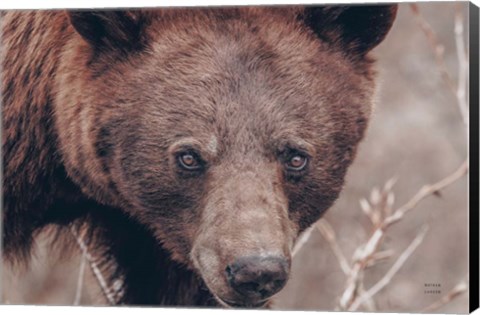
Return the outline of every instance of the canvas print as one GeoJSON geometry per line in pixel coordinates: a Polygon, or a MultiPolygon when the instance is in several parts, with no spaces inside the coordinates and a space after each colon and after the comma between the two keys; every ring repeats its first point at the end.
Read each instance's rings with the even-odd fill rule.
{"type": "Polygon", "coordinates": [[[129,305],[175,307],[263,308],[293,310],[468,313],[470,291],[479,279],[471,281],[469,263],[468,150],[471,84],[469,74],[470,56],[470,15],[477,8],[467,2],[419,3],[394,4],[265,6],[67,10],[5,10],[0,12],[0,56],[2,124],[2,272],[1,283],[1,304],[80,305],[129,305]]]}

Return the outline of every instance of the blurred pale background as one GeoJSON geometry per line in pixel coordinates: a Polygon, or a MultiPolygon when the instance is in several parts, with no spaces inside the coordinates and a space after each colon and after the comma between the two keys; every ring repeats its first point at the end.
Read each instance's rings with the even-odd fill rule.
{"type": "MultiPolygon", "coordinates": [[[[378,60],[379,84],[376,106],[365,141],[361,145],[355,162],[348,174],[345,188],[340,198],[326,216],[336,233],[338,244],[349,261],[355,251],[370,235],[370,222],[359,206],[359,199],[368,197],[373,187],[381,187],[389,179],[397,175],[398,180],[393,189],[396,206],[404,204],[425,184],[436,182],[453,172],[464,160],[467,153],[466,132],[453,94],[442,79],[432,48],[419,26],[408,4],[401,4],[396,22],[388,37],[374,52],[378,60]]],[[[465,177],[443,190],[440,197],[431,196],[425,199],[402,220],[390,229],[383,245],[384,249],[392,249],[396,252],[391,259],[375,266],[365,272],[364,282],[367,289],[377,282],[387,271],[398,256],[410,243],[424,224],[428,224],[429,230],[424,240],[386,287],[374,296],[375,310],[387,312],[417,312],[439,299],[461,281],[468,279],[468,235],[467,178],[465,177]],[[426,282],[440,284],[440,294],[424,294],[426,282]]],[[[346,278],[329,245],[317,230],[313,230],[311,237],[295,257],[291,278],[286,288],[275,297],[273,307],[277,309],[304,310],[334,310],[346,286],[346,278]]],[[[8,269],[3,274],[3,304],[52,304],[71,305],[75,298],[81,256],[75,255],[60,259],[62,252],[54,254],[45,249],[45,241],[41,238],[31,270],[14,274],[8,269]]],[[[420,11],[444,46],[444,56],[447,69],[456,83],[458,72],[454,27],[455,3],[429,3],[419,5],[420,11]]],[[[87,271],[80,301],[80,305],[105,304],[102,294],[87,267],[87,271]]],[[[437,310],[442,313],[459,313],[468,311],[468,291],[437,310]]],[[[466,27],[468,21],[467,3],[462,3],[462,11],[466,27]]],[[[465,29],[465,39],[469,31],[465,29]]]]}

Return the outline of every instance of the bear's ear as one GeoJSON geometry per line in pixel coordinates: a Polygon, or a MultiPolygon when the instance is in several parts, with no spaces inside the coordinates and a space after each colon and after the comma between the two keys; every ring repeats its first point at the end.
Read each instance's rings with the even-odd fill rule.
{"type": "Polygon", "coordinates": [[[140,11],[68,11],[67,13],[71,24],[78,33],[92,46],[99,49],[119,49],[125,51],[129,51],[143,45],[143,32],[145,24],[145,20],[140,11]]]}
{"type": "Polygon", "coordinates": [[[396,16],[398,6],[396,5],[364,5],[344,6],[306,7],[302,17],[306,25],[311,28],[318,37],[334,45],[340,45],[340,49],[359,56],[363,56],[379,44],[383,40],[390,29],[396,16]]]}

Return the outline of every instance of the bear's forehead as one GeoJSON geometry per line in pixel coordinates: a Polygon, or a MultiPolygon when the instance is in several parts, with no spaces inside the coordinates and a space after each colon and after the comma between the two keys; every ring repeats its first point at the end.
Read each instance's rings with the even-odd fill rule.
{"type": "Polygon", "coordinates": [[[141,84],[152,85],[149,91],[154,90],[173,100],[184,98],[188,103],[190,96],[195,96],[195,103],[221,102],[242,103],[239,109],[254,105],[248,111],[260,109],[257,104],[275,102],[277,106],[282,105],[298,107],[299,103],[318,103],[318,99],[333,94],[348,96],[365,80],[353,71],[352,66],[341,53],[330,50],[311,34],[302,29],[292,21],[283,21],[276,15],[247,14],[248,9],[244,15],[240,14],[237,19],[218,19],[208,18],[199,13],[200,18],[188,20],[189,27],[172,27],[188,23],[174,19],[168,23],[171,27],[163,28],[157,25],[158,36],[142,59],[139,68],[133,72],[141,84]],[[267,16],[269,23],[262,22],[262,16],[267,16]],[[204,102],[199,98],[210,98],[204,102]],[[250,19],[244,20],[243,15],[250,19]]]}
{"type": "Polygon", "coordinates": [[[213,56],[202,61],[193,51],[191,56],[183,56],[178,60],[166,60],[152,66],[146,66],[147,71],[138,78],[144,92],[139,97],[142,103],[137,108],[142,109],[143,114],[154,113],[161,116],[176,117],[176,121],[188,118],[207,124],[213,120],[229,124],[230,131],[238,123],[244,125],[278,121],[283,121],[282,126],[301,123],[320,123],[340,107],[361,106],[368,103],[364,96],[368,94],[364,90],[362,84],[363,80],[344,67],[338,67],[334,62],[330,63],[321,60],[315,65],[315,60],[298,62],[283,63],[283,58],[273,55],[263,60],[261,51],[257,54],[252,51],[251,60],[242,60],[242,53],[233,52],[222,60],[213,56]]]}
{"type": "Polygon", "coordinates": [[[149,128],[173,130],[180,136],[204,137],[206,141],[216,134],[218,146],[223,142],[248,137],[250,142],[263,142],[274,135],[291,134],[302,138],[315,137],[335,121],[331,115],[341,116],[344,109],[351,115],[370,102],[366,97],[369,93],[365,78],[355,72],[352,66],[341,53],[329,50],[322,42],[309,33],[285,12],[264,10],[242,11],[234,10],[229,11],[230,18],[219,18],[219,10],[169,12],[170,16],[158,25],[152,24],[157,36],[147,53],[140,57],[144,59],[136,65],[132,80],[124,80],[138,91],[133,102],[149,128]]]}

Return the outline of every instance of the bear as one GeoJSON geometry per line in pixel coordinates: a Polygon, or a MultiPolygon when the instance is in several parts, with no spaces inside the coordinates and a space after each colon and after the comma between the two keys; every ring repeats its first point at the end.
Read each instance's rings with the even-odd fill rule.
{"type": "Polygon", "coordinates": [[[283,288],[289,277],[293,247],[299,235],[320,218],[332,205],[341,191],[346,173],[367,128],[374,96],[376,72],[371,50],[384,40],[395,19],[397,5],[356,5],[98,10],[1,11],[1,64],[3,180],[2,185],[2,256],[4,261],[15,265],[27,262],[32,253],[32,244],[40,231],[51,228],[62,236],[76,230],[108,276],[109,285],[120,284],[112,303],[135,305],[249,307],[264,307],[283,288]]]}

